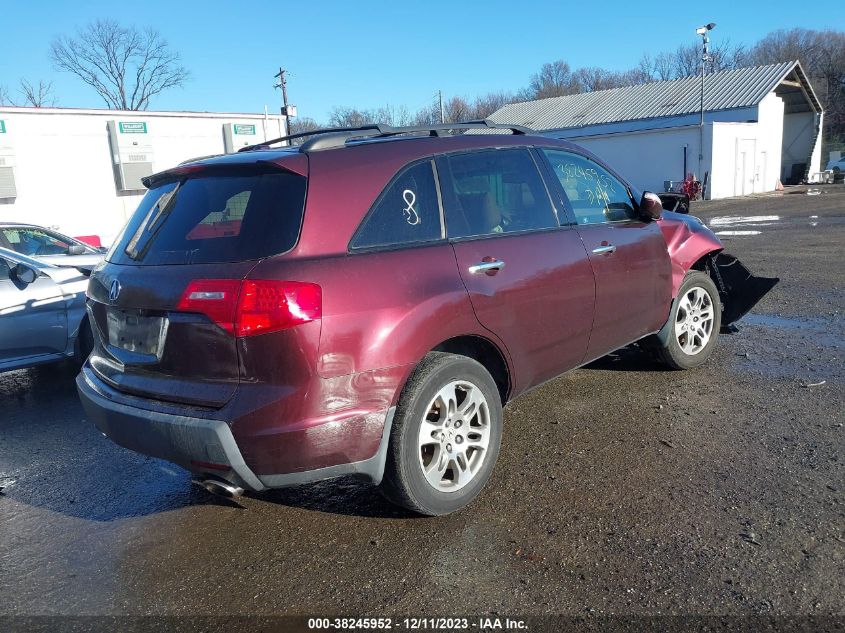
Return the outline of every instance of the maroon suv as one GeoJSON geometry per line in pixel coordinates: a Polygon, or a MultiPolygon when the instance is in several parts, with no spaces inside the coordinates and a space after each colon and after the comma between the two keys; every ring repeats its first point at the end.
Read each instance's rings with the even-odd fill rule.
{"type": "Polygon", "coordinates": [[[378,126],[318,132],[297,148],[254,147],[236,154],[199,160],[150,177],[147,195],[90,280],[88,305],[96,346],[76,382],[86,411],[100,430],[119,445],[182,465],[211,491],[236,494],[354,474],[378,483],[391,500],[423,514],[444,514],[469,504],[488,480],[500,449],[504,404],[541,383],[637,340],[675,368],[695,368],[710,355],[720,329],[739,318],[777,281],[753,277],[695,217],[663,212],[654,194],[640,194],[602,161],[575,145],[484,122],[448,126],[474,132],[448,136],[443,126],[413,129],[378,126]]]}

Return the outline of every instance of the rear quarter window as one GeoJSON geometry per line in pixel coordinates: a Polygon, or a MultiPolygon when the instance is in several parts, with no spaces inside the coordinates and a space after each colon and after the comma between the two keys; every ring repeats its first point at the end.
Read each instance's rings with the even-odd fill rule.
{"type": "Polygon", "coordinates": [[[442,238],[440,206],[432,161],[425,161],[402,169],[380,195],[373,207],[367,215],[350,243],[350,249],[360,249],[386,247],[435,241],[442,238]]]}
{"type": "Polygon", "coordinates": [[[305,177],[286,172],[246,173],[240,171],[236,173],[215,172],[165,183],[154,187],[147,193],[107,257],[110,262],[121,264],[148,265],[237,262],[257,259],[289,251],[298,241],[304,207],[307,181],[305,177]]]}

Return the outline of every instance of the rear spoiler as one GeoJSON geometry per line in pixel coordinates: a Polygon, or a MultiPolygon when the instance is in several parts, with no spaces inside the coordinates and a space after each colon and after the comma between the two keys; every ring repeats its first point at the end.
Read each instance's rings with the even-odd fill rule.
{"type": "Polygon", "coordinates": [[[302,176],[307,176],[308,170],[308,160],[306,156],[299,154],[293,154],[278,160],[256,160],[252,161],[234,160],[225,160],[233,155],[220,156],[220,162],[200,162],[185,162],[173,168],[144,177],[140,180],[148,190],[163,183],[181,179],[194,175],[231,175],[249,173],[260,173],[287,172],[302,176]]]}

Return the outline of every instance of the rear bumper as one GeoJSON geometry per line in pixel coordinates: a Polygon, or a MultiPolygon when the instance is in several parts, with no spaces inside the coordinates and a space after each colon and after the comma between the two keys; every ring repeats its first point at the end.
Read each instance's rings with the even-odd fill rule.
{"type": "Polygon", "coordinates": [[[203,474],[228,481],[247,490],[257,491],[306,483],[347,475],[358,475],[379,484],[383,474],[389,435],[395,408],[391,407],[387,413],[380,445],[375,455],[367,460],[290,473],[257,475],[246,463],[228,423],[224,420],[202,417],[199,411],[196,416],[151,410],[132,405],[135,398],[115,391],[98,379],[86,365],[76,379],[79,396],[88,417],[103,434],[116,443],[133,451],[172,462],[196,474],[203,474]]]}

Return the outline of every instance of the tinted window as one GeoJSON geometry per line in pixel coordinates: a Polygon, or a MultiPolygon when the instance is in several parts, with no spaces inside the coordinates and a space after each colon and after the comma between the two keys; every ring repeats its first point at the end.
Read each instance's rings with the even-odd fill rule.
{"type": "Polygon", "coordinates": [[[477,152],[450,156],[448,160],[454,194],[453,207],[447,210],[447,229],[450,237],[458,237],[512,232],[557,227],[558,223],[546,191],[533,159],[527,150],[516,149],[477,152]]]}
{"type": "Polygon", "coordinates": [[[156,186],[147,193],[107,257],[111,262],[140,265],[229,262],[252,260],[284,252],[293,247],[298,239],[305,200],[306,178],[295,174],[274,172],[231,175],[219,174],[193,177],[156,186]]]}
{"type": "Polygon", "coordinates": [[[351,242],[351,248],[364,248],[424,242],[440,239],[442,235],[441,230],[440,211],[432,163],[428,161],[405,168],[391,183],[379,198],[351,242]]]}
{"type": "Polygon", "coordinates": [[[22,254],[30,256],[60,255],[67,254],[70,243],[56,235],[39,229],[23,228],[5,228],[1,231],[12,249],[22,254]]]}
{"type": "Polygon", "coordinates": [[[0,281],[8,280],[10,277],[10,266],[8,262],[4,259],[0,259],[0,281]]]}
{"type": "Polygon", "coordinates": [[[579,155],[557,150],[543,150],[551,163],[552,167],[566,194],[579,225],[631,220],[637,218],[627,187],[618,179],[597,163],[579,155]]]}

